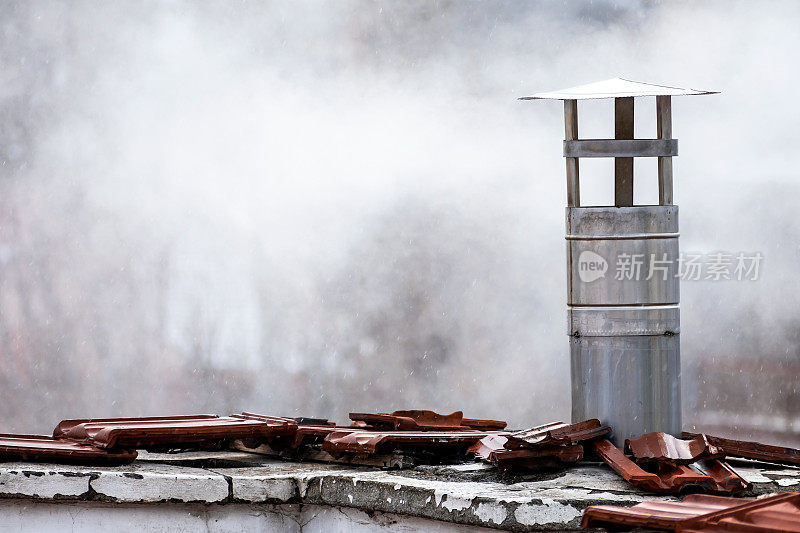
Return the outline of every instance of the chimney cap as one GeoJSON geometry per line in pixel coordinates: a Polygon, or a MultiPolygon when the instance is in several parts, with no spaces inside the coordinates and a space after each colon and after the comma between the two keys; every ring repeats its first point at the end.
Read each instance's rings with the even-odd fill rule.
{"type": "Polygon", "coordinates": [[[719,91],[699,90],[666,86],[634,81],[620,78],[614,78],[606,80],[555,91],[537,93],[533,95],[519,98],[521,100],[547,99],[570,100],[635,97],[650,96],[669,96],[692,95],[719,94],[719,91]]]}

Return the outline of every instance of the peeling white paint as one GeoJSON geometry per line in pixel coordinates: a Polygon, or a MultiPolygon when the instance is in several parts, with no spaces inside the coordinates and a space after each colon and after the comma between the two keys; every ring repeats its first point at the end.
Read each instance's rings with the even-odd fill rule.
{"type": "Polygon", "coordinates": [[[775,468],[767,470],[763,470],[763,474],[770,476],[785,476],[789,477],[796,476],[800,473],[800,467],[794,467],[788,466],[782,467],[778,467],[774,464],[775,468]]]}
{"type": "Polygon", "coordinates": [[[505,520],[508,514],[508,510],[502,504],[494,503],[485,503],[483,502],[478,504],[477,508],[474,510],[474,514],[484,523],[490,522],[499,525],[505,520]]]}
{"type": "MultiPolygon", "coordinates": [[[[594,492],[584,497],[600,500],[604,500],[615,503],[619,502],[628,503],[639,503],[656,499],[668,501],[678,501],[677,498],[657,496],[650,494],[627,494],[623,495],[607,492],[594,492]]],[[[572,500],[575,498],[570,498],[568,499],[572,500]]]]}
{"type": "Polygon", "coordinates": [[[466,497],[460,497],[452,494],[444,495],[441,507],[451,512],[463,510],[471,507],[473,499],[466,497]]]}
{"type": "Polygon", "coordinates": [[[794,486],[795,485],[800,484],[800,479],[796,478],[781,478],[783,479],[779,479],[775,480],[775,483],[782,487],[794,486]]]}
{"type": "Polygon", "coordinates": [[[522,504],[515,510],[514,515],[516,519],[520,524],[530,526],[558,523],[565,524],[581,516],[581,511],[568,504],[564,504],[548,499],[544,498],[541,505],[533,504],[522,504]]]}
{"type": "Polygon", "coordinates": [[[402,487],[403,486],[399,484],[395,484],[394,486],[394,490],[400,490],[402,487]]]}
{"type": "Polygon", "coordinates": [[[351,504],[353,503],[354,499],[352,494],[348,494],[348,499],[351,504]]]}
{"type": "Polygon", "coordinates": [[[442,467],[440,471],[451,472],[474,472],[490,470],[496,468],[492,465],[487,463],[465,463],[467,464],[451,465],[447,465],[446,467],[442,467]]]}
{"type": "Polygon", "coordinates": [[[165,465],[148,465],[138,467],[134,472],[112,471],[100,471],[97,479],[91,480],[90,485],[96,492],[122,502],[155,502],[164,500],[195,501],[210,503],[222,501],[228,498],[228,483],[223,476],[214,474],[207,470],[165,465]]]}
{"type": "Polygon", "coordinates": [[[751,483],[771,483],[773,480],[763,474],[761,469],[753,468],[740,468],[736,468],[737,473],[747,481],[751,483]]]}
{"type": "Polygon", "coordinates": [[[574,488],[609,491],[635,493],[639,491],[609,468],[589,466],[580,469],[571,469],[564,472],[561,476],[548,480],[537,482],[533,482],[537,488],[556,488],[565,489],[574,488]]]}

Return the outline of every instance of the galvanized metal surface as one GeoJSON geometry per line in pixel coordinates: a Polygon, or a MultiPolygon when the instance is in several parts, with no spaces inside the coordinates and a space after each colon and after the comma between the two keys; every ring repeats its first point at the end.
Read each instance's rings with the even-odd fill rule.
{"type": "Polygon", "coordinates": [[[595,418],[615,429],[611,439],[620,446],[625,439],[656,431],[678,434],[681,428],[679,331],[678,232],[678,208],[674,206],[640,206],[636,207],[593,207],[567,208],[568,326],[570,338],[572,389],[572,416],[574,421],[595,418]]]}
{"type": "Polygon", "coordinates": [[[666,305],[679,303],[678,258],[678,206],[639,206],[622,208],[610,207],[594,207],[566,208],[567,265],[568,269],[568,304],[580,306],[666,305]],[[602,273],[600,277],[590,276],[594,272],[602,273]]]}
{"type": "Polygon", "coordinates": [[[572,393],[572,419],[579,420],[594,417],[613,428],[612,440],[622,445],[625,439],[636,437],[644,432],[661,431],[679,435],[681,427],[679,336],[660,336],[628,335],[624,336],[570,337],[572,393]]]}
{"type": "Polygon", "coordinates": [[[682,502],[652,501],[644,502],[628,508],[613,506],[593,506],[586,509],[583,516],[582,527],[586,529],[613,525],[617,526],[642,527],[681,532],[729,531],[766,533],[773,532],[800,532],[800,492],[793,492],[766,497],[757,500],[703,495],[696,494],[687,496],[682,502]]]}
{"type": "Polygon", "coordinates": [[[129,464],[137,458],[137,451],[125,449],[110,451],[98,447],[55,438],[50,436],[42,435],[0,434],[0,461],[14,461],[47,462],[70,464],[97,465],[116,465],[129,464]]]}
{"type": "MultiPolygon", "coordinates": [[[[792,448],[762,444],[758,442],[742,441],[713,436],[709,435],[705,435],[709,442],[715,446],[722,448],[725,454],[731,456],[767,461],[786,464],[800,465],[800,450],[792,448]]],[[[695,433],[683,432],[682,436],[685,438],[694,438],[699,435],[695,433]]]]}
{"type": "Polygon", "coordinates": [[[636,97],[651,96],[672,96],[717,94],[717,91],[688,89],[634,81],[621,78],[614,78],[606,80],[550,92],[540,92],[531,96],[521,97],[520,100],[548,99],[567,100],[636,97]]]}
{"type": "Polygon", "coordinates": [[[605,236],[634,235],[647,235],[653,238],[660,234],[667,234],[666,237],[675,237],[679,227],[678,221],[679,211],[678,206],[640,206],[619,208],[604,206],[597,207],[584,207],[580,210],[574,210],[566,209],[567,219],[567,237],[574,235],[578,238],[594,238],[601,239],[605,236]]]}
{"type": "Polygon", "coordinates": [[[722,458],[724,454],[722,449],[710,444],[705,435],[699,435],[689,440],[682,440],[662,432],[652,432],[633,439],[625,439],[625,449],[629,451],[637,461],[642,462],[650,461],[675,465],[693,463],[699,460],[722,458]]]}
{"type": "Polygon", "coordinates": [[[580,337],[588,336],[597,337],[615,337],[629,335],[673,335],[680,332],[680,313],[677,305],[635,307],[627,306],[613,307],[609,306],[597,307],[568,306],[568,330],[573,336],[580,337]]]}
{"type": "Polygon", "coordinates": [[[619,139],[615,140],[607,139],[584,139],[582,140],[564,140],[563,145],[563,156],[569,158],[596,158],[619,157],[631,158],[636,157],[669,157],[678,155],[678,139],[633,139],[625,140],[619,139]]]}

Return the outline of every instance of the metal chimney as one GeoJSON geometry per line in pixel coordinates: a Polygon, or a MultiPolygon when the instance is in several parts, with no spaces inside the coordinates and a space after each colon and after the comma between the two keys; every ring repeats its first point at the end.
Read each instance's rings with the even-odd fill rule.
{"type": "Polygon", "coordinates": [[[677,140],[672,138],[671,96],[710,94],[714,92],[652,85],[617,78],[559,91],[537,94],[521,99],[556,99],[564,101],[565,129],[564,154],[567,172],[566,238],[567,242],[568,318],[570,340],[573,422],[595,417],[613,428],[613,441],[621,447],[625,439],[658,430],[677,436],[681,432],[678,207],[673,202],[672,157],[677,155],[677,140]],[[579,159],[586,157],[615,157],[614,206],[582,206],[580,200],[579,159]],[[615,138],[583,140],[578,137],[578,99],[615,98],[615,138]],[[658,157],[659,205],[633,205],[633,157],[658,157]],[[634,139],[634,97],[656,96],[657,139],[634,139]]]}

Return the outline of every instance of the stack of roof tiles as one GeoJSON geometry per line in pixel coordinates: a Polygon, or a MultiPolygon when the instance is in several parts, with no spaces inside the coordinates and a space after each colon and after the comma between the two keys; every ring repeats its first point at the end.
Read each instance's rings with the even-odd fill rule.
{"type": "Polygon", "coordinates": [[[636,439],[625,440],[625,448],[630,453],[630,457],[607,440],[603,439],[593,442],[594,451],[602,460],[634,486],[649,492],[664,493],[678,493],[688,489],[699,489],[717,493],[733,493],[749,489],[751,485],[740,476],[725,462],[721,460],[725,454],[724,450],[710,444],[705,435],[699,435],[691,440],[681,440],[664,433],[657,432],[646,434],[636,439]]]}
{"type": "Polygon", "coordinates": [[[34,435],[0,435],[0,460],[41,461],[75,464],[128,464],[137,458],[137,449],[157,450],[217,447],[232,439],[266,439],[295,434],[297,423],[290,419],[271,417],[254,417],[243,414],[224,417],[216,415],[189,415],[165,417],[119,418],[64,420],[57,425],[52,436],[34,435]]]}
{"type": "Polygon", "coordinates": [[[528,469],[537,469],[577,462],[584,457],[584,443],[611,433],[611,427],[601,425],[596,418],[574,424],[568,424],[561,422],[552,423],[505,435],[493,435],[485,437],[468,449],[474,455],[497,466],[502,471],[519,468],[528,469]]]}
{"type": "Polygon", "coordinates": [[[506,425],[505,421],[470,419],[464,418],[461,410],[444,416],[432,411],[414,410],[388,413],[351,413],[350,418],[354,423],[349,429],[338,428],[327,436],[322,444],[322,449],[334,456],[347,453],[358,454],[372,454],[382,452],[404,452],[413,454],[420,451],[433,451],[445,456],[449,451],[462,456],[466,448],[485,437],[501,435],[506,425]]]}

